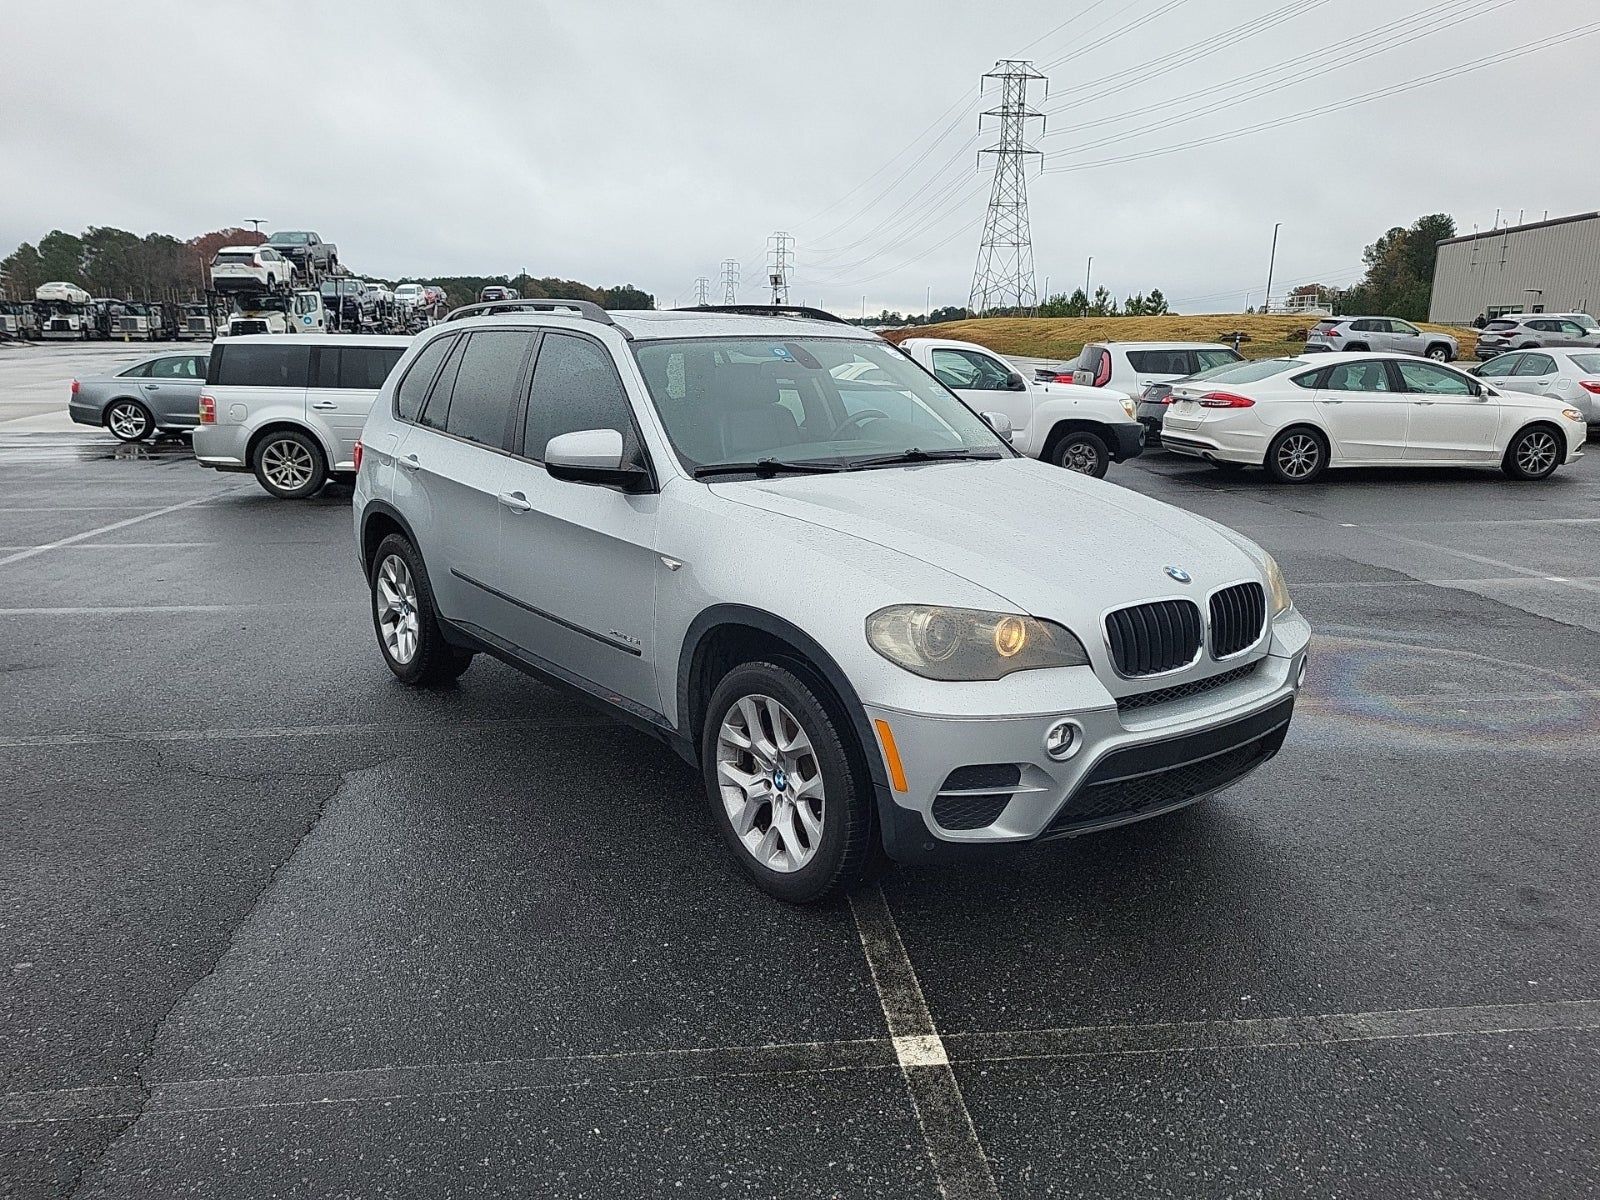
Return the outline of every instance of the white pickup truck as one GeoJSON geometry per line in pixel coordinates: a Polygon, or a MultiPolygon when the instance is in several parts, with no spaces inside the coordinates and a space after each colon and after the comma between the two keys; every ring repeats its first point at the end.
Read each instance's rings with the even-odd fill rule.
{"type": "Polygon", "coordinates": [[[1011,423],[1011,443],[1023,454],[1098,478],[1105,476],[1110,464],[1138,456],[1142,452],[1144,432],[1136,418],[1133,398],[1108,389],[1069,384],[1029,381],[996,353],[973,343],[933,338],[909,338],[899,347],[978,412],[1003,414],[1011,423]]]}

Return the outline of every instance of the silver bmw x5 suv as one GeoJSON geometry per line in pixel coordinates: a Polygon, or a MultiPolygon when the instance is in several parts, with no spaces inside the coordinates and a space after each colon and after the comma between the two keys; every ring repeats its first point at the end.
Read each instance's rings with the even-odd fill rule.
{"type": "Polygon", "coordinates": [[[353,518],[379,646],[390,671],[410,685],[449,682],[483,652],[579,694],[663,739],[700,770],[717,826],[745,871],[767,892],[802,903],[848,889],[878,857],[933,861],[1042,838],[1078,835],[1171,811],[1234,783],[1280,749],[1303,675],[1309,634],[1270,555],[1206,519],[1015,454],[992,426],[891,345],[815,310],[746,308],[607,313],[587,302],[523,301],[471,306],[419,337],[384,385],[361,436],[353,518]]]}

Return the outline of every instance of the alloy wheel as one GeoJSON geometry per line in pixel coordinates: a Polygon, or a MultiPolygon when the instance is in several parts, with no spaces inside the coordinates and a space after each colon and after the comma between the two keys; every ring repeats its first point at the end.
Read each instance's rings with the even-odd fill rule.
{"type": "Polygon", "coordinates": [[[808,733],[787,706],[765,695],[746,695],[729,708],[718,731],[716,750],[717,783],[724,808],[736,836],[750,855],[763,866],[780,873],[793,873],[814,859],[821,842],[825,813],[825,792],[820,765],[808,733]]]}
{"type": "Polygon", "coordinates": [[[273,485],[285,491],[294,491],[306,485],[313,475],[315,463],[309,450],[297,441],[286,439],[271,442],[263,449],[261,459],[262,472],[273,485]]]}
{"type": "Polygon", "coordinates": [[[1285,477],[1292,479],[1304,479],[1314,473],[1320,464],[1321,446],[1311,434],[1297,433],[1285,438],[1278,448],[1276,456],[1277,466],[1285,477]]]}
{"type": "Polygon", "coordinates": [[[122,403],[113,406],[108,415],[107,424],[114,435],[125,440],[137,440],[145,435],[148,429],[148,420],[143,410],[138,405],[130,403],[122,403]]]}
{"type": "Polygon", "coordinates": [[[1448,360],[1448,351],[1443,347],[1434,347],[1427,352],[1427,357],[1439,362],[1444,362],[1448,360]]]}
{"type": "Polygon", "coordinates": [[[395,661],[403,666],[410,663],[417,651],[420,635],[420,620],[417,607],[418,599],[414,579],[404,560],[397,555],[390,554],[380,564],[374,585],[374,603],[385,649],[395,661]]]}
{"type": "Polygon", "coordinates": [[[1554,436],[1543,430],[1534,430],[1524,436],[1518,443],[1515,457],[1518,468],[1524,473],[1531,476],[1540,475],[1552,467],[1557,460],[1558,448],[1554,436]]]}

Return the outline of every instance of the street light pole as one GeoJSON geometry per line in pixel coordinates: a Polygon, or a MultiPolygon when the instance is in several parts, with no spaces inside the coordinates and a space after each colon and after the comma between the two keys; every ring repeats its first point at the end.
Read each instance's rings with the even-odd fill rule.
{"type": "Polygon", "coordinates": [[[1094,257],[1090,255],[1087,260],[1084,293],[1086,301],[1086,305],[1090,298],[1090,287],[1094,257]]]}
{"type": "Polygon", "coordinates": [[[1270,301],[1275,263],[1275,258],[1278,235],[1282,222],[1277,222],[1274,227],[1271,254],[1269,261],[1269,273],[1267,279],[1266,291],[1264,295],[1263,312],[1270,312],[1270,301]]]}

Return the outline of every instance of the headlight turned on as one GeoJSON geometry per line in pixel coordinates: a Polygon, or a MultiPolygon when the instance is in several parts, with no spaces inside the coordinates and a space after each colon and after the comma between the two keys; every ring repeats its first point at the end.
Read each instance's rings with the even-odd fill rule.
{"type": "Polygon", "coordinates": [[[1079,638],[1060,625],[1021,614],[910,604],[885,607],[866,618],[866,637],[873,649],[891,662],[924,678],[947,681],[992,681],[1023,670],[1088,665],[1089,659],[1079,638]]]}
{"type": "Polygon", "coordinates": [[[1268,589],[1272,615],[1275,617],[1286,611],[1293,605],[1286,582],[1279,566],[1271,555],[1267,554],[1265,558],[1265,565],[1268,589]]]}

